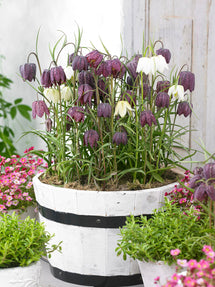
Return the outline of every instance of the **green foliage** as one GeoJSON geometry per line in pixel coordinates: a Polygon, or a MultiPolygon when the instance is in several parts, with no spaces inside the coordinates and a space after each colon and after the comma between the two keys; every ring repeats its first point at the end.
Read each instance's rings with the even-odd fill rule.
{"type": "Polygon", "coordinates": [[[14,213],[11,215],[3,214],[0,218],[0,268],[20,267],[27,266],[33,262],[40,260],[41,256],[46,255],[45,248],[46,247],[46,250],[49,255],[56,250],[61,251],[60,244],[56,245],[48,246],[47,245],[53,236],[48,233],[45,229],[44,224],[37,221],[28,217],[24,220],[21,220],[18,215],[14,213]]]}
{"type": "Polygon", "coordinates": [[[30,113],[31,109],[28,105],[22,104],[22,98],[19,98],[15,99],[13,103],[10,102],[5,99],[3,95],[3,90],[5,89],[9,89],[12,82],[10,79],[1,74],[0,75],[0,153],[2,156],[9,157],[15,153],[16,153],[16,148],[13,141],[14,139],[14,133],[12,129],[10,128],[8,123],[9,117],[9,115],[12,120],[15,120],[18,113],[23,117],[30,121],[31,119],[30,113]]]}
{"type": "Polygon", "coordinates": [[[148,219],[144,215],[137,219],[133,216],[128,217],[126,224],[123,228],[120,229],[121,237],[116,250],[118,255],[122,254],[125,260],[127,255],[132,257],[134,259],[149,261],[164,261],[171,265],[175,261],[173,256],[170,253],[171,250],[178,249],[182,252],[176,257],[179,259],[186,259],[188,260],[193,259],[200,260],[203,254],[202,249],[204,245],[210,245],[215,246],[215,228],[209,229],[209,218],[204,213],[199,220],[195,211],[192,207],[184,213],[182,209],[177,207],[167,200],[165,206],[153,214],[152,218],[148,219]]]}

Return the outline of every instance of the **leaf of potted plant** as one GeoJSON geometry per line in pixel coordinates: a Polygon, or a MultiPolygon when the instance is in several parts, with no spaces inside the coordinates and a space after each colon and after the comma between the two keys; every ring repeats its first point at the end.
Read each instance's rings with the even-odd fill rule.
{"type": "Polygon", "coordinates": [[[48,233],[45,229],[44,224],[28,217],[23,221],[15,212],[11,215],[5,214],[1,214],[0,227],[0,271],[1,285],[5,287],[11,287],[20,284],[17,286],[24,287],[29,285],[33,287],[39,287],[40,269],[40,258],[45,255],[51,255],[51,252],[61,249],[60,244],[50,246],[50,242],[53,236],[48,233]],[[45,246],[47,247],[45,252],[45,246]]]}
{"type": "Polygon", "coordinates": [[[104,45],[104,53],[94,49],[82,54],[85,49],[80,46],[82,32],[79,30],[70,55],[65,55],[68,59],[68,66],[63,68],[57,63],[70,43],[64,34],[51,51],[52,60],[51,65],[42,71],[37,53],[31,53],[26,64],[20,67],[21,77],[28,83],[36,78],[36,66],[28,60],[30,56],[35,55],[37,60],[41,79],[34,88],[37,92],[37,100],[32,103],[32,118],[45,116],[45,131],[34,130],[29,133],[42,137],[48,149],[40,154],[48,162],[48,169],[44,176],[34,178],[34,187],[37,201],[39,205],[40,219],[44,221],[49,231],[54,232],[57,240],[63,240],[63,253],[54,255],[50,262],[53,274],[59,279],[81,285],[101,285],[108,281],[110,287],[140,284],[141,278],[137,264],[132,259],[126,262],[115,254],[118,237],[118,228],[124,224],[127,216],[131,214],[138,216],[142,214],[151,215],[154,209],[161,207],[165,191],[173,189],[175,179],[168,179],[170,169],[180,165],[182,158],[174,151],[174,146],[184,148],[180,142],[180,137],[188,131],[187,127],[179,127],[176,121],[179,115],[189,116],[192,111],[186,91],[194,89],[194,75],[187,71],[182,78],[180,72],[171,73],[171,77],[165,76],[164,72],[168,67],[171,52],[162,48],[156,51],[154,46],[147,47],[141,55],[135,55],[131,58],[112,56],[104,45]]]}
{"type": "Polygon", "coordinates": [[[209,245],[211,242],[211,238],[214,238],[215,234],[214,228],[209,228],[209,218],[206,213],[202,213],[200,219],[199,218],[194,207],[191,207],[185,211],[170,202],[171,201],[166,200],[165,206],[155,212],[152,218],[148,219],[144,216],[137,218],[133,216],[127,218],[126,225],[120,229],[121,236],[116,251],[119,256],[122,252],[125,260],[128,256],[138,260],[144,283],[146,287],[154,286],[154,277],[159,276],[162,284],[164,284],[169,276],[174,273],[177,254],[177,259],[184,259],[189,260],[191,259],[200,260],[203,254],[202,251],[204,245],[209,245]],[[173,266],[170,275],[167,271],[172,264],[173,266]]]}

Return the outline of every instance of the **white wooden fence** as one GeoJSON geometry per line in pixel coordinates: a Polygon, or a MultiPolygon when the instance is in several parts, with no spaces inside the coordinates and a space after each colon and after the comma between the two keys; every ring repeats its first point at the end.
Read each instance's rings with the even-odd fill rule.
{"type": "MultiPolygon", "coordinates": [[[[215,0],[125,0],[123,3],[124,18],[123,19],[123,32],[125,45],[129,53],[141,52],[142,47],[143,31],[146,44],[150,39],[155,40],[159,39],[163,41],[166,48],[170,49],[172,56],[171,62],[181,67],[185,62],[195,74],[196,83],[195,90],[192,94],[192,101],[194,108],[194,112],[190,120],[190,126],[194,131],[190,132],[189,138],[187,138],[188,143],[191,148],[199,148],[198,144],[202,140],[210,153],[215,153],[215,93],[214,89],[215,77],[215,19],[215,0]]],[[[193,158],[196,160],[204,159],[203,155],[198,154],[193,158]]],[[[187,120],[181,122],[187,124],[187,120]]]]}

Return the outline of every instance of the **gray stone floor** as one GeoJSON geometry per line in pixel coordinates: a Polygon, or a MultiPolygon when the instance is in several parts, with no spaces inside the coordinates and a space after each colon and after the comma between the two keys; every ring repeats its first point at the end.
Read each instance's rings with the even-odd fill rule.
{"type": "MultiPolygon", "coordinates": [[[[48,263],[46,261],[42,260],[41,261],[41,274],[40,283],[40,287],[82,287],[79,285],[73,284],[65,282],[62,281],[57,279],[51,274],[48,263]]],[[[142,285],[131,286],[134,287],[145,287],[142,285]]]]}

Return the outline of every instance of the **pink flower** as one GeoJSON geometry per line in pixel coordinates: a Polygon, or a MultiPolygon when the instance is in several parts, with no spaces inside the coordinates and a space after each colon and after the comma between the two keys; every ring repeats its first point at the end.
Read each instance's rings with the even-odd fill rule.
{"type": "Polygon", "coordinates": [[[181,251],[178,249],[173,249],[175,250],[171,250],[170,253],[172,256],[177,256],[181,251]]]}
{"type": "Polygon", "coordinates": [[[187,284],[184,286],[192,287],[196,285],[196,280],[195,280],[190,277],[186,277],[183,283],[187,284]]]}
{"type": "Polygon", "coordinates": [[[192,259],[188,261],[188,267],[191,269],[193,269],[197,267],[197,261],[193,259],[192,259]]]}
{"type": "Polygon", "coordinates": [[[154,279],[154,283],[157,283],[160,279],[160,277],[158,276],[154,279]]]}
{"type": "Polygon", "coordinates": [[[178,259],[177,262],[178,265],[182,267],[187,267],[188,265],[187,260],[184,260],[178,259]]]}
{"type": "Polygon", "coordinates": [[[188,200],[185,198],[181,198],[179,201],[180,204],[184,203],[188,200]]]}
{"type": "Polygon", "coordinates": [[[0,211],[4,210],[5,209],[6,209],[5,205],[0,204],[0,211]]]}

